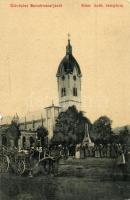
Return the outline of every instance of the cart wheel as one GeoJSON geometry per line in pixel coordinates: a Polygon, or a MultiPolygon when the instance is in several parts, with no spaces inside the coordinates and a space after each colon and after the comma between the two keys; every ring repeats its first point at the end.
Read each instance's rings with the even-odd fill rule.
{"type": "Polygon", "coordinates": [[[4,155],[0,155],[0,173],[4,173],[8,172],[9,168],[9,157],[4,155]]]}
{"type": "Polygon", "coordinates": [[[54,168],[54,163],[53,159],[49,158],[45,158],[42,162],[42,164],[44,168],[44,172],[47,174],[52,173],[54,168]]]}
{"type": "Polygon", "coordinates": [[[23,160],[17,160],[15,164],[16,171],[15,169],[16,173],[16,174],[21,175],[23,175],[25,171],[25,161],[23,160]]]}

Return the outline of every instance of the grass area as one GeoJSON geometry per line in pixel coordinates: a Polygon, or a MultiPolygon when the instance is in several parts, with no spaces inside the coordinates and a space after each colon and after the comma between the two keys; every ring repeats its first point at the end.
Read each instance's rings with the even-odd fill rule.
{"type": "Polygon", "coordinates": [[[60,163],[58,171],[58,175],[61,176],[69,176],[84,177],[88,177],[88,180],[113,180],[117,179],[119,180],[123,180],[125,179],[130,180],[130,173],[129,173],[127,168],[126,167],[122,168],[118,166],[117,165],[115,159],[103,158],[91,158],[81,159],[77,160],[77,159],[70,158],[67,160],[61,160],[60,163]]]}
{"type": "Polygon", "coordinates": [[[5,174],[0,176],[0,200],[75,200],[119,200],[130,199],[130,179],[124,180],[124,176],[122,172],[116,169],[115,160],[111,159],[102,158],[90,158],[79,160],[69,158],[67,161],[61,160],[59,165],[58,176],[46,175],[47,176],[42,175],[30,178],[28,177],[17,177],[19,176],[5,174]]]}
{"type": "Polygon", "coordinates": [[[129,199],[130,197],[130,186],[129,182],[121,181],[101,181],[97,179],[98,180],[88,180],[88,177],[57,177],[45,176],[29,178],[30,177],[3,176],[2,178],[1,176],[0,189],[0,200],[75,200],[111,200],[120,200],[129,199]]]}

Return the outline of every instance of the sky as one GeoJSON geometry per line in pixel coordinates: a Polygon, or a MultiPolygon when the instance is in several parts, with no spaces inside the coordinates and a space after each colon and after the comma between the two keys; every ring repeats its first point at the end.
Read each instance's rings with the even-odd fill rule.
{"type": "Polygon", "coordinates": [[[19,0],[1,0],[0,5],[0,112],[2,116],[13,115],[17,112],[19,116],[23,116],[29,112],[41,109],[52,104],[58,105],[58,96],[56,74],[59,64],[65,54],[65,50],[67,43],[67,34],[70,33],[71,37],[71,44],[73,48],[73,54],[80,66],[82,74],[82,109],[87,117],[93,122],[102,115],[106,115],[112,119],[114,127],[130,124],[130,2],[126,0],[103,0],[99,1],[93,0],[61,0],[57,1],[51,0],[33,0],[27,1],[19,0]],[[14,8],[10,7],[10,3],[17,4],[48,4],[53,3],[58,4],[62,4],[62,7],[56,8],[14,8]],[[109,8],[105,6],[109,3],[114,4],[122,4],[124,7],[116,8],[109,8]],[[102,3],[103,7],[97,8],[94,4],[102,3]],[[90,4],[92,7],[82,7],[81,4],[90,4]]]}

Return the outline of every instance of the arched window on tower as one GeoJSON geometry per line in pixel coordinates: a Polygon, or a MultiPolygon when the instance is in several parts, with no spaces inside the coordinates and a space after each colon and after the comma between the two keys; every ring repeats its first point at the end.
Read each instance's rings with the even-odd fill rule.
{"type": "Polygon", "coordinates": [[[64,96],[66,96],[66,88],[64,88],[64,96]]]}
{"type": "Polygon", "coordinates": [[[61,91],[61,97],[66,96],[66,88],[62,88],[61,91]]]}
{"type": "Polygon", "coordinates": [[[73,96],[77,96],[77,88],[73,88],[73,96]]]}
{"type": "Polygon", "coordinates": [[[63,97],[63,87],[61,90],[61,97],[63,97]]]}

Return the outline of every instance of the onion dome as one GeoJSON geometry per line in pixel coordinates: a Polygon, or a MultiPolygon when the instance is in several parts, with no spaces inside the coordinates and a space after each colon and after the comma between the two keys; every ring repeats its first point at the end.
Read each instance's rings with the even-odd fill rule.
{"type": "Polygon", "coordinates": [[[81,72],[80,67],[78,63],[74,57],[73,58],[72,51],[72,47],[70,43],[70,39],[68,39],[68,45],[66,47],[66,54],[65,56],[60,63],[58,68],[56,76],[58,77],[63,75],[64,74],[72,74],[74,69],[75,67],[76,69],[78,77],[79,76],[81,76],[81,72]]]}

